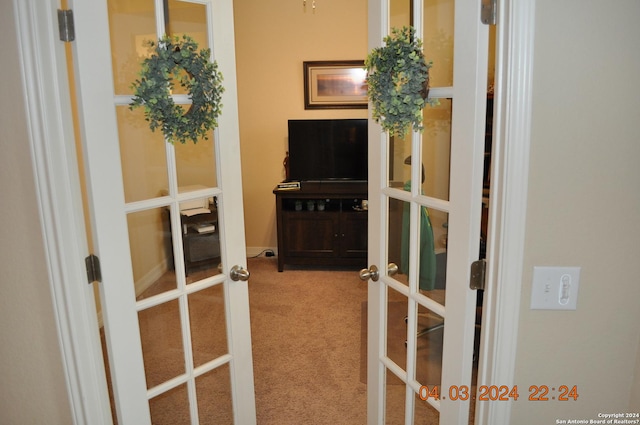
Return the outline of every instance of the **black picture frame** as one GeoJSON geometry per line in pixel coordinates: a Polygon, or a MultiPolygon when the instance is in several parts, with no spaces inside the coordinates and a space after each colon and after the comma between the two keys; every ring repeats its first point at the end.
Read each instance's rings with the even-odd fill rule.
{"type": "Polygon", "coordinates": [[[345,60],[341,61],[303,61],[304,85],[304,97],[305,109],[364,109],[368,108],[367,88],[365,78],[364,60],[345,60]]]}

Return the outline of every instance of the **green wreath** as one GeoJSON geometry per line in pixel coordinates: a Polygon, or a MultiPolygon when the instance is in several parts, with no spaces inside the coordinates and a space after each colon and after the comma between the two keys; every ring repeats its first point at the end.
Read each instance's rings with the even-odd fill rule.
{"type": "Polygon", "coordinates": [[[412,126],[417,131],[423,131],[423,117],[422,110],[427,104],[436,105],[438,101],[428,99],[429,70],[432,66],[432,62],[426,62],[422,49],[422,41],[415,37],[415,29],[411,27],[403,27],[402,29],[392,28],[392,34],[387,36],[383,39],[385,46],[372,49],[365,61],[365,66],[367,73],[368,95],[372,103],[372,118],[381,125],[383,129],[403,138],[412,126]]]}
{"type": "Polygon", "coordinates": [[[198,52],[198,44],[187,35],[170,37],[166,35],[157,42],[149,41],[148,45],[155,52],[143,61],[139,77],[132,85],[134,96],[130,108],[144,107],[145,120],[149,122],[149,127],[153,131],[160,127],[166,139],[169,143],[179,142],[184,144],[188,139],[196,143],[199,138],[208,139],[209,131],[218,125],[217,120],[222,108],[221,99],[224,89],[222,85],[222,75],[218,70],[216,62],[210,62],[210,49],[203,49],[198,52]],[[187,91],[192,102],[186,113],[182,106],[175,104],[171,95],[176,79],[187,91]]]}

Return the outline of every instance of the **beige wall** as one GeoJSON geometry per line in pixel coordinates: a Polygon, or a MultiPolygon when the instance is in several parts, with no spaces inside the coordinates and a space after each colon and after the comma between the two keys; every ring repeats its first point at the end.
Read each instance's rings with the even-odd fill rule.
{"type": "Polygon", "coordinates": [[[524,271],[515,381],[524,393],[532,385],[577,385],[580,396],[577,402],[530,402],[523,398],[515,403],[512,424],[552,424],[557,419],[597,419],[597,414],[640,410],[638,356],[640,332],[640,291],[636,255],[640,241],[640,118],[640,53],[638,49],[640,4],[637,0],[621,0],[614,3],[575,0],[565,1],[537,0],[534,70],[533,120],[524,271]],[[566,312],[529,310],[532,268],[537,265],[560,266],[581,266],[578,310],[566,312]],[[632,385],[636,387],[634,399],[629,399],[632,385]]]}
{"type": "Polygon", "coordinates": [[[246,238],[249,253],[276,246],[275,199],[272,191],[276,184],[284,178],[283,160],[287,149],[287,119],[352,118],[363,118],[368,115],[365,109],[312,111],[304,109],[302,61],[364,59],[367,53],[367,0],[316,0],[317,8],[314,14],[311,8],[311,1],[307,1],[307,9],[305,14],[302,1],[258,0],[234,1],[239,109],[246,238]]]}
{"type": "Polygon", "coordinates": [[[0,2],[0,34],[3,41],[0,51],[3,57],[15,59],[3,61],[3,71],[0,86],[2,97],[0,104],[0,195],[1,202],[0,216],[0,422],[4,424],[72,424],[62,363],[44,254],[30,153],[23,97],[13,10],[13,2],[0,2]]]}

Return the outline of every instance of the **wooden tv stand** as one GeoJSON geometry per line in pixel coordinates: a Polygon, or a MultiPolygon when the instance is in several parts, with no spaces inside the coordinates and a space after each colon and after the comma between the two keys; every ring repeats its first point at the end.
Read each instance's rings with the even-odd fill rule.
{"type": "Polygon", "coordinates": [[[276,188],[272,191],[276,197],[278,258],[278,271],[282,273],[285,265],[328,266],[342,266],[365,267],[367,258],[367,211],[361,208],[362,200],[368,198],[367,182],[344,182],[322,181],[320,182],[301,182],[301,189],[285,190],[276,188]]]}

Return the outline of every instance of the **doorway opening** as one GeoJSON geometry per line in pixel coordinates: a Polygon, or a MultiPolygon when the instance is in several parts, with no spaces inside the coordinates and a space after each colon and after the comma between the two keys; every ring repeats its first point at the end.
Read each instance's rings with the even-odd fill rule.
{"type": "MultiPolygon", "coordinates": [[[[442,221],[439,226],[440,228],[444,229],[443,231],[445,234],[446,237],[446,220],[442,220],[442,221]]],[[[82,171],[82,166],[80,168],[82,171]]],[[[98,306],[100,305],[98,302],[98,306]]],[[[80,138],[76,139],[79,140],[79,139],[80,138]]],[[[87,233],[90,234],[90,232],[87,233]]],[[[72,68],[71,66],[70,69],[72,68]]],[[[446,241],[445,244],[446,246],[446,241]]]]}

